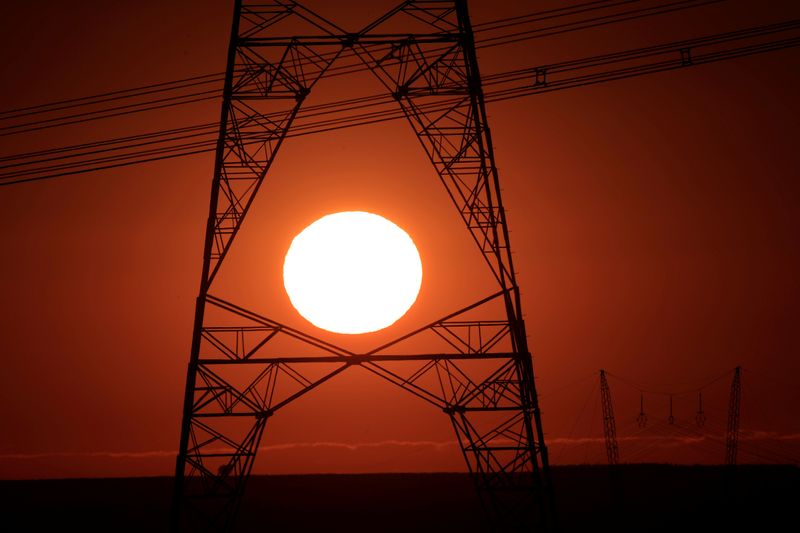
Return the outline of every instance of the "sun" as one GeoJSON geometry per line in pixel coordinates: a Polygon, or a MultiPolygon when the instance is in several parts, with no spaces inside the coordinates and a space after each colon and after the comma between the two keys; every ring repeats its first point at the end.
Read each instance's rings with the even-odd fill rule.
{"type": "Polygon", "coordinates": [[[419,253],[410,236],[402,229],[387,219],[376,214],[358,211],[350,211],[326,215],[308,226],[294,238],[286,254],[283,268],[284,286],[291,302],[300,315],[319,328],[336,333],[357,334],[378,331],[391,325],[406,313],[416,300],[421,286],[422,266],[419,253]]]}

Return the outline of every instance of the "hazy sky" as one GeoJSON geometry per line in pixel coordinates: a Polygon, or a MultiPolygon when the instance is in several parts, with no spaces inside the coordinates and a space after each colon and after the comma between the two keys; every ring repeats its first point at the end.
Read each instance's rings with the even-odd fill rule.
{"type": "MultiPolygon", "coordinates": [[[[797,443],[800,424],[792,407],[799,389],[788,386],[798,371],[800,183],[797,143],[800,86],[797,49],[487,105],[543,411],[544,426],[557,462],[603,461],[595,372],[602,367],[653,392],[687,392],[741,365],[745,368],[742,427],[797,443]]],[[[213,162],[211,153],[0,189],[3,260],[0,264],[0,478],[171,474],[176,450],[213,162]]],[[[290,307],[280,281],[280,266],[291,238],[308,223],[329,212],[359,209],[383,214],[408,231],[419,247],[424,271],[419,301],[393,332],[409,330],[463,304],[488,285],[469,238],[407,124],[398,121],[290,140],[284,147],[230,258],[222,288],[246,306],[290,324],[305,325],[290,307]]],[[[4,3],[0,8],[0,109],[11,109],[224,70],[232,1],[54,2],[4,3]]],[[[268,425],[255,472],[463,470],[448,418],[402,391],[355,368],[273,418],[268,425]]],[[[796,2],[730,1],[685,12],[480,51],[482,74],[486,74],[797,18],[800,8],[796,2]]],[[[217,120],[220,102],[211,102],[28,134],[0,137],[1,155],[217,120]]],[[[646,441],[665,432],[633,435],[640,394],[620,379],[612,379],[623,459],[690,461],[722,460],[725,447],[710,441],[695,450],[676,429],[673,440],[646,441]]],[[[307,2],[343,27],[357,28],[392,6],[392,2],[307,2]]],[[[474,23],[542,10],[553,2],[470,2],[474,23]]],[[[704,390],[710,433],[725,427],[729,374],[704,390]]],[[[675,416],[684,427],[694,424],[697,396],[691,392],[674,397],[675,416]]],[[[651,421],[666,419],[669,395],[648,393],[644,398],[651,421]]],[[[335,82],[328,92],[336,98],[364,88],[335,82]]],[[[323,83],[310,99],[328,100],[323,83]]]]}

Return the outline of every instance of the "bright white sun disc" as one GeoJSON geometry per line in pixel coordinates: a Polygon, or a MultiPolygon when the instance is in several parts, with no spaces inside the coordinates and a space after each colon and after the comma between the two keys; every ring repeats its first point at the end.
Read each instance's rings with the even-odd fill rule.
{"type": "Polygon", "coordinates": [[[388,327],[405,314],[415,301],[421,286],[422,268],[419,252],[408,234],[392,222],[378,215],[365,212],[341,212],[322,217],[307,227],[293,239],[285,258],[283,272],[285,288],[292,304],[303,317],[316,326],[332,332],[354,334],[372,332],[388,327]]]}

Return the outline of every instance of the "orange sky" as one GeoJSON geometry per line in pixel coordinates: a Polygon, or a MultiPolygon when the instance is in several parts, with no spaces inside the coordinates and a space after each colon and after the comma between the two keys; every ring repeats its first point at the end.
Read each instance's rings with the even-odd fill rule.
{"type": "MultiPolygon", "coordinates": [[[[603,461],[601,435],[591,374],[601,367],[659,391],[682,391],[740,365],[746,368],[743,426],[797,443],[800,424],[789,402],[797,402],[797,389],[774,384],[765,375],[789,380],[800,371],[798,338],[800,187],[796,134],[800,85],[797,49],[655,75],[495,103],[488,108],[545,421],[556,462],[603,461]]],[[[0,478],[171,474],[174,464],[213,159],[203,155],[0,189],[2,319],[0,329],[0,478]]],[[[390,332],[395,335],[487,294],[485,269],[407,124],[392,122],[290,140],[283,148],[230,257],[221,286],[236,302],[290,324],[304,325],[290,307],[279,278],[283,255],[294,234],[323,214],[345,209],[378,212],[410,232],[420,250],[425,275],[418,303],[390,332]]],[[[91,2],[71,4],[52,2],[0,6],[0,62],[3,110],[224,70],[230,19],[230,2],[91,2]]],[[[280,413],[268,425],[255,472],[366,472],[464,469],[446,416],[356,368],[280,413]]],[[[739,0],[668,17],[488,50],[479,54],[483,74],[790,19],[800,14],[794,2],[774,2],[756,12],[739,0]]],[[[218,102],[35,134],[0,137],[0,155],[216,120],[218,102]]],[[[342,26],[358,28],[394,3],[307,3],[342,26]]],[[[474,23],[545,9],[548,3],[471,1],[474,23]]],[[[653,460],[706,461],[710,457],[683,446],[679,435],[642,456],[653,460]]],[[[619,426],[628,427],[638,412],[639,393],[612,379],[619,426]]],[[[728,376],[706,391],[709,419],[724,427],[728,376]]],[[[689,393],[675,402],[676,418],[692,422],[697,398],[689,393]]],[[[666,417],[664,396],[647,398],[651,418],[666,417]]],[[[642,448],[636,439],[620,442],[621,454],[642,448]]],[[[328,95],[350,94],[351,86],[331,84],[328,95]]],[[[313,97],[325,100],[322,83],[313,97]]]]}

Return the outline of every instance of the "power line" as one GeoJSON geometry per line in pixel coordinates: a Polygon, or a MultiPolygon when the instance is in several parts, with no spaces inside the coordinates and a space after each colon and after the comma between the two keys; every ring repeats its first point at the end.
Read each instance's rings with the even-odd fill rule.
{"type": "MultiPolygon", "coordinates": [[[[0,120],[8,120],[35,115],[137,97],[222,82],[223,73],[215,73],[148,85],[140,87],[6,111],[0,113],[0,120]]],[[[612,23],[634,20],[628,16],[633,12],[636,18],[661,14],[723,1],[719,0],[680,0],[680,1],[581,20],[573,21],[528,31],[525,38],[519,39],[520,34],[502,35],[478,41],[478,48],[509,44],[569,32],[582,30],[612,23]]],[[[603,0],[523,15],[514,22],[509,22],[501,26],[493,26],[499,21],[491,21],[478,26],[477,32],[482,32],[561,17],[641,2],[643,0],[629,0],[617,1],[603,0]]],[[[25,133],[38,130],[37,126],[73,117],[62,117],[0,128],[0,130],[16,130],[1,135],[25,133]]],[[[331,67],[326,74],[328,78],[368,70],[361,62],[331,67]]],[[[93,111],[91,114],[101,114],[107,111],[131,108],[135,106],[146,106],[146,102],[93,111]]],[[[113,114],[106,116],[85,117],[86,121],[119,116],[113,114]]],[[[221,89],[206,91],[201,94],[215,94],[214,98],[221,96],[221,89]]],[[[320,54],[319,58],[331,58],[339,52],[320,54]]],[[[300,60],[298,66],[308,65],[310,60],[300,60]]],[[[70,125],[84,121],[75,121],[55,125],[70,125]]],[[[172,96],[175,101],[190,96],[172,96]]],[[[148,111],[155,108],[144,107],[139,111],[148,111]]],[[[389,48],[378,46],[378,50],[389,50],[389,48]]],[[[199,100],[192,100],[181,103],[194,103],[199,100]]]]}
{"type": "Polygon", "coordinates": [[[622,13],[606,15],[583,20],[520,32],[508,35],[480,40],[479,48],[486,48],[496,46],[512,44],[528,40],[554,36],[581,30],[594,29],[608,25],[623,22],[628,22],[656,15],[668,14],[690,8],[694,8],[719,3],[726,0],[680,0],[671,3],[627,11],[622,13]]]}
{"type": "Polygon", "coordinates": [[[606,372],[607,375],[633,388],[641,393],[664,396],[680,396],[699,392],[718,382],[732,374],[733,370],[727,370],[721,374],[711,378],[707,378],[703,380],[701,385],[694,387],[682,389],[678,391],[670,390],[655,390],[618,375],[606,372]]]}
{"type": "MultiPolygon", "coordinates": [[[[800,21],[795,20],[776,24],[630,50],[495,74],[485,77],[486,101],[493,102],[642,75],[798,46],[800,42],[800,36],[736,46],[739,42],[800,29],[800,21]]],[[[18,169],[0,175],[0,185],[58,177],[119,166],[123,160],[131,164],[153,161],[153,154],[166,155],[171,147],[182,155],[194,154],[213,149],[216,140],[214,123],[190,127],[129,137],[127,143],[117,139],[5,157],[0,160],[14,162],[1,167],[18,169]],[[78,159],[112,151],[111,146],[123,153],[102,159],[97,167],[77,160],[73,165],[40,165],[58,159],[78,159]],[[139,160],[129,150],[147,145],[139,160]],[[175,142],[203,136],[189,146],[175,142]],[[41,159],[57,153],[68,154],[61,158],[41,159]],[[156,150],[155,144],[164,144],[165,148],[156,150]]],[[[406,116],[389,95],[374,95],[310,106],[298,114],[297,122],[289,136],[300,136],[399,119],[406,116]]],[[[453,99],[444,99],[421,107],[424,112],[443,110],[453,105],[453,99]]]]}
{"type": "MultiPolygon", "coordinates": [[[[216,123],[202,124],[135,135],[68,146],[23,153],[0,157],[0,162],[13,161],[23,159],[27,159],[43,157],[48,155],[73,152],[89,148],[102,147],[134,141],[167,136],[174,134],[190,132],[205,129],[212,129],[215,133],[220,126],[216,123]]],[[[74,155],[62,157],[74,157],[74,155]]],[[[7,168],[1,165],[0,168],[7,168]]]]}
{"type": "MultiPolygon", "coordinates": [[[[763,424],[768,420],[766,413],[758,410],[758,403],[754,404],[752,395],[747,395],[746,402],[742,403],[742,384],[740,380],[740,368],[736,367],[732,372],[727,372],[719,378],[734,375],[730,388],[727,413],[717,412],[710,413],[707,420],[701,403],[697,410],[704,413],[702,422],[696,420],[694,425],[685,424],[688,417],[673,417],[672,402],[673,393],[658,393],[670,395],[669,417],[660,419],[648,428],[641,426],[630,435],[628,430],[638,424],[634,421],[624,425],[616,435],[619,442],[638,443],[637,447],[625,453],[624,458],[627,462],[642,460],[644,455],[657,447],[665,451],[670,439],[682,441],[683,447],[707,454],[715,462],[720,462],[724,449],[726,464],[737,464],[737,450],[748,457],[763,462],[787,464],[797,464],[799,435],[747,429],[740,425],[740,405],[743,413],[752,412],[756,414],[749,417],[763,424]]],[[[612,411],[608,407],[603,414],[605,440],[610,463],[613,451],[617,449],[615,445],[609,445],[608,420],[614,420],[612,411]]],[[[610,404],[610,392],[607,382],[604,402],[610,404]]],[[[604,381],[604,372],[600,372],[601,389],[604,381]]],[[[709,384],[720,379],[704,380],[709,384]]]]}
{"type": "Polygon", "coordinates": [[[157,110],[182,105],[217,99],[220,94],[218,90],[213,90],[159,99],[113,107],[108,109],[71,114],[66,116],[9,126],[0,127],[0,137],[42,130],[60,126],[74,125],[101,119],[111,118],[149,111],[157,110]]]}
{"type": "Polygon", "coordinates": [[[4,120],[17,117],[8,115],[22,114],[19,116],[26,116],[35,112],[48,112],[99,103],[103,103],[131,97],[134,92],[136,96],[187,87],[192,87],[221,80],[223,73],[201,75],[187,78],[114,91],[94,95],[63,100],[31,106],[7,110],[0,112],[0,120],[4,120]]]}
{"type": "Polygon", "coordinates": [[[536,21],[536,22],[564,16],[568,11],[571,15],[590,11],[602,8],[614,7],[620,5],[638,2],[641,0],[623,0],[614,2],[613,0],[595,0],[588,2],[542,11],[525,15],[505,18],[473,25],[474,33],[479,33],[491,30],[507,28],[536,21]]]}

